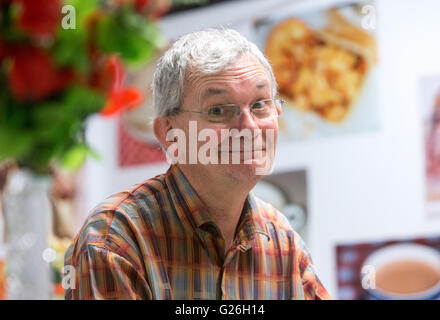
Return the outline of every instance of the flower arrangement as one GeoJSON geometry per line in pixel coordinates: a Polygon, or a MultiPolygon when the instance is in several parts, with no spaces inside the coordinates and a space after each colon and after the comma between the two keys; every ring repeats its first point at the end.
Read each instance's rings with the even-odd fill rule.
{"type": "Polygon", "coordinates": [[[154,54],[164,43],[155,22],[168,8],[168,1],[140,0],[0,0],[0,162],[10,159],[38,174],[50,173],[50,165],[55,162],[72,169],[77,168],[91,151],[85,140],[84,133],[85,119],[96,112],[109,116],[129,108],[134,108],[142,102],[142,95],[138,88],[124,85],[125,69],[145,65],[154,54]]]}

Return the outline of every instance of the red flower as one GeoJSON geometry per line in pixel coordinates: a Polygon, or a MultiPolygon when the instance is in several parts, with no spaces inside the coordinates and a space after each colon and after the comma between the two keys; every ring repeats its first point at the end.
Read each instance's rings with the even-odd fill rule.
{"type": "Polygon", "coordinates": [[[52,35],[56,27],[60,23],[61,15],[61,5],[60,0],[14,0],[21,5],[21,14],[19,18],[19,25],[24,29],[34,35],[52,35]]]}
{"type": "Polygon", "coordinates": [[[134,5],[135,9],[139,11],[141,11],[147,7],[151,2],[156,1],[154,0],[116,0],[116,6],[122,6],[126,4],[134,5]]]}
{"type": "Polygon", "coordinates": [[[55,92],[64,88],[73,78],[73,71],[57,70],[47,54],[42,50],[35,47],[18,47],[11,50],[13,63],[11,72],[9,76],[10,87],[14,97],[18,100],[39,100],[47,97],[55,92]]]}
{"type": "Polygon", "coordinates": [[[133,5],[135,10],[139,13],[150,19],[156,20],[165,14],[170,9],[171,5],[171,0],[116,0],[116,6],[122,6],[126,4],[133,5]]]}
{"type": "Polygon", "coordinates": [[[170,10],[171,6],[171,1],[169,0],[158,0],[156,1],[155,1],[153,5],[152,5],[148,8],[149,14],[150,17],[154,20],[156,20],[162,17],[166,13],[170,10]]]}
{"type": "Polygon", "coordinates": [[[0,64],[5,57],[6,57],[7,53],[7,49],[6,45],[2,42],[1,36],[0,39],[0,64]]]}
{"type": "Polygon", "coordinates": [[[107,102],[103,109],[101,110],[101,114],[105,116],[109,116],[114,114],[124,109],[131,109],[136,107],[140,105],[143,101],[143,97],[139,90],[135,87],[124,87],[123,85],[125,78],[125,73],[123,69],[122,64],[119,58],[115,56],[109,59],[107,67],[104,74],[110,76],[112,81],[111,86],[109,90],[109,97],[107,102]]]}
{"type": "Polygon", "coordinates": [[[141,11],[145,9],[152,1],[153,0],[135,0],[135,6],[136,10],[141,11]]]}
{"type": "Polygon", "coordinates": [[[1,6],[6,7],[10,5],[10,3],[14,0],[0,0],[0,7],[3,7],[1,6]]]}

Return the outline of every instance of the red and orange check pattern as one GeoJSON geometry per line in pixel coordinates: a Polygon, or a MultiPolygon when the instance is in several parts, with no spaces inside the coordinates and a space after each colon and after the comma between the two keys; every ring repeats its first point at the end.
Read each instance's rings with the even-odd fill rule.
{"type": "Polygon", "coordinates": [[[66,253],[65,264],[75,267],[75,286],[65,291],[65,299],[331,299],[317,276],[309,253],[302,239],[291,227],[287,219],[270,205],[255,197],[250,193],[247,198],[237,228],[233,246],[227,250],[219,229],[210,218],[208,211],[179,168],[173,164],[166,174],[159,175],[120,193],[111,196],[94,209],[66,253]]]}

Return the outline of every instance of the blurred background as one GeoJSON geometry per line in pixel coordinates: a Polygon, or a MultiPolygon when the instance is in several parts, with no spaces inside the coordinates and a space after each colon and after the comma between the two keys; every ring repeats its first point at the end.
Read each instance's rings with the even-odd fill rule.
{"type": "Polygon", "coordinates": [[[169,166],[151,131],[152,102],[150,86],[156,63],[162,52],[180,35],[205,28],[222,26],[236,29],[259,46],[273,66],[281,97],[287,101],[279,121],[280,131],[274,170],[255,187],[254,192],[283,212],[308,245],[319,277],[334,299],[440,299],[440,59],[440,44],[436,41],[440,23],[440,4],[437,0],[365,1],[294,0],[243,0],[215,1],[149,0],[91,1],[87,0],[41,1],[53,5],[34,5],[39,1],[12,0],[1,2],[0,63],[0,299],[63,299],[63,253],[80,229],[91,209],[107,196],[166,171],[169,166]]]}

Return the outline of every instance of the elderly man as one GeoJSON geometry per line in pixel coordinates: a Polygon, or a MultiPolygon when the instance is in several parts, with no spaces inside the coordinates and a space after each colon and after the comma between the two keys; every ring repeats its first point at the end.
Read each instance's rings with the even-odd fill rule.
{"type": "Polygon", "coordinates": [[[269,204],[253,196],[251,190],[263,175],[272,165],[282,101],[276,98],[276,84],[271,67],[257,47],[233,30],[209,29],[180,37],[161,59],[154,77],[153,89],[155,109],[154,132],[172,163],[168,171],[120,193],[111,196],[94,209],[66,254],[65,264],[75,269],[75,279],[66,290],[66,299],[328,299],[329,295],[317,277],[310,255],[300,236],[293,230],[284,216],[269,204]],[[247,131],[255,134],[241,134],[247,131]]]}

